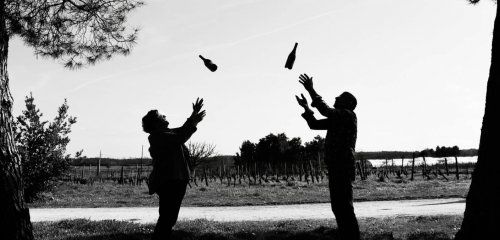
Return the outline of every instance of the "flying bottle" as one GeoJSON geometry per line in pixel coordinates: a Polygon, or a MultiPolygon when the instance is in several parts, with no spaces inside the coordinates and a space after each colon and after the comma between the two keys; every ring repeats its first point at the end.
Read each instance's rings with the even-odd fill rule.
{"type": "Polygon", "coordinates": [[[295,43],[293,50],[291,51],[287,58],[286,65],[285,63],[285,68],[287,68],[291,70],[293,67],[294,62],[296,58],[296,51],[298,44],[299,43],[295,43]]]}
{"type": "Polygon", "coordinates": [[[215,72],[217,69],[217,65],[213,63],[210,59],[205,58],[201,55],[198,56],[203,60],[204,64],[210,71],[215,72]]]}

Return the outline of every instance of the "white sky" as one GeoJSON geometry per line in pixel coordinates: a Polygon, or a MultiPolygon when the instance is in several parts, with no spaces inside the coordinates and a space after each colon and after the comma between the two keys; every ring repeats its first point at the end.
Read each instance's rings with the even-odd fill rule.
{"type": "Polygon", "coordinates": [[[244,139],[255,141],[270,133],[284,132],[290,137],[300,136],[306,142],[318,134],[325,136],[325,131],[310,131],[300,115],[302,111],[293,96],[304,91],[298,81],[298,75],[305,72],[314,77],[316,89],[330,105],[342,91],[349,91],[357,97],[358,134],[357,151],[393,150],[417,150],[438,145],[458,145],[461,149],[478,147],[490,57],[491,41],[495,8],[491,1],[483,1],[474,7],[463,0],[426,0],[412,1],[390,0],[309,1],[303,0],[186,0],[180,1],[146,0],[147,5],[132,13],[129,24],[141,28],[138,43],[128,57],[119,56],[97,65],[74,71],[65,69],[56,61],[34,57],[32,50],[16,38],[11,41],[9,64],[11,87],[15,101],[14,114],[19,115],[24,106],[24,97],[32,90],[38,105],[46,117],[53,118],[59,105],[67,98],[71,114],[79,118],[71,134],[70,153],[83,149],[87,156],[97,156],[100,149],[105,157],[138,157],[144,144],[147,156],[147,135],[141,130],[141,118],[149,109],[157,109],[165,114],[173,127],[181,125],[191,112],[191,104],[198,96],[204,98],[207,115],[191,140],[214,143],[221,154],[234,154],[244,139]],[[284,69],[284,62],[295,41],[299,43],[294,70],[284,69]],[[220,67],[214,74],[203,66],[198,53],[211,59],[220,67]]]}

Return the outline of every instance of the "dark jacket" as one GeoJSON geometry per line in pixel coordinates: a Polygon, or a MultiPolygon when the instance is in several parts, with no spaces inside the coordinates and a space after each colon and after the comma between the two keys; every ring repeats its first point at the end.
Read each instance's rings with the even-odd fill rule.
{"type": "Polygon", "coordinates": [[[330,172],[337,175],[345,175],[349,177],[353,180],[355,175],[355,161],[354,156],[357,133],[357,118],[355,113],[352,110],[332,108],[325,103],[319,95],[313,96],[312,106],[317,108],[320,113],[327,118],[323,119],[316,119],[313,112],[309,111],[302,114],[303,117],[307,122],[310,128],[314,130],[327,130],[327,134],[325,140],[325,162],[327,165],[330,172]]]}
{"type": "Polygon", "coordinates": [[[190,172],[188,163],[189,153],[185,145],[185,143],[197,129],[192,120],[188,119],[181,128],[169,129],[164,131],[151,133],[148,138],[150,145],[149,151],[153,161],[153,169],[148,180],[149,194],[153,194],[156,192],[169,181],[188,181],[190,178],[190,172]]]}

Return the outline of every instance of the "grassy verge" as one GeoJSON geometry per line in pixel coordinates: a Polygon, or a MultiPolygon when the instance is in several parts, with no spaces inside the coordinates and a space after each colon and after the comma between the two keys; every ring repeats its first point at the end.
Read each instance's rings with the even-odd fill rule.
{"type": "MultiPolygon", "coordinates": [[[[227,186],[226,184],[214,183],[207,187],[203,185],[188,188],[186,196],[183,202],[183,206],[233,206],[256,205],[313,203],[329,202],[329,191],[327,182],[308,184],[301,182],[284,182],[252,186],[245,185],[227,186]]],[[[51,192],[44,193],[41,199],[29,205],[32,207],[110,207],[145,206],[157,206],[157,195],[147,195],[147,185],[136,186],[120,185],[111,182],[101,183],[97,182],[93,185],[85,185],[70,183],[59,183],[55,189],[51,192]]],[[[383,182],[379,182],[374,179],[369,179],[365,181],[358,180],[353,183],[355,201],[393,200],[410,199],[465,197],[470,184],[470,179],[454,180],[447,181],[443,180],[425,180],[419,179],[412,181],[396,179],[383,182]]]]}
{"type": "MultiPolygon", "coordinates": [[[[333,221],[321,220],[280,221],[276,222],[242,222],[222,223],[203,220],[179,222],[174,229],[174,239],[217,239],[221,240],[286,239],[339,239],[337,235],[336,226],[333,221]]],[[[380,240],[385,239],[438,240],[451,239],[459,228],[462,218],[458,216],[438,216],[436,217],[395,217],[379,219],[360,219],[360,228],[362,235],[362,239],[373,240],[380,240]]],[[[34,223],[34,230],[36,239],[45,240],[53,239],[94,240],[114,239],[133,240],[149,239],[155,225],[141,225],[128,222],[110,221],[92,221],[80,219],[55,222],[34,223]]]]}

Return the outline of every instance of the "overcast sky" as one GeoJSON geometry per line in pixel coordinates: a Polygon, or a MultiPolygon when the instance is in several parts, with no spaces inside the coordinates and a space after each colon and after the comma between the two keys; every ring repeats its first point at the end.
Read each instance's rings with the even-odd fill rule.
{"type": "Polygon", "coordinates": [[[128,57],[119,56],[96,65],[75,71],[65,69],[55,60],[36,58],[31,49],[15,38],[10,44],[9,67],[11,87],[15,101],[14,114],[19,115],[24,106],[24,97],[32,91],[38,105],[47,118],[52,119],[66,97],[70,107],[70,114],[79,118],[71,133],[70,154],[82,148],[88,157],[98,156],[100,149],[105,157],[140,157],[142,144],[147,157],[147,135],[141,130],[141,118],[149,109],[157,109],[166,115],[172,127],[180,126],[191,113],[191,103],[198,97],[204,97],[207,114],[191,141],[214,143],[219,154],[235,154],[245,139],[256,142],[267,134],[284,132],[290,137],[300,137],[307,142],[318,134],[324,136],[327,132],[310,130],[300,115],[302,111],[293,96],[304,92],[297,78],[302,72],[313,76],[316,89],[330,105],[336,96],[347,90],[357,97],[358,134],[357,151],[398,150],[420,150],[428,147],[458,145],[461,149],[478,147],[490,57],[491,41],[495,8],[490,0],[474,6],[463,0],[426,0],[412,1],[390,0],[309,1],[303,0],[186,0],[180,1],[146,0],[146,5],[131,14],[128,25],[141,27],[138,43],[128,57]],[[295,42],[299,42],[294,70],[284,69],[284,63],[295,42]],[[219,66],[218,72],[212,73],[201,64],[199,53],[211,59],[219,66]]]}

